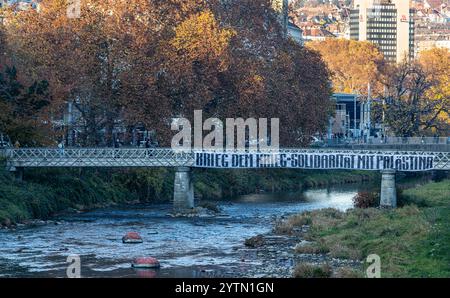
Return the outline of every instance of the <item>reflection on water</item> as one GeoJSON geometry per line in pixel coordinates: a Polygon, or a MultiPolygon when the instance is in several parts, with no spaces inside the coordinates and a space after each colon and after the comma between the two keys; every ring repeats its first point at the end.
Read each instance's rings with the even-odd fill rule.
{"type": "Polygon", "coordinates": [[[196,277],[199,273],[195,268],[203,268],[202,274],[208,274],[208,268],[219,268],[238,263],[235,248],[242,247],[244,239],[259,234],[269,232],[276,217],[308,210],[332,207],[344,210],[352,207],[352,198],[361,186],[354,185],[344,188],[337,188],[309,190],[301,193],[261,194],[243,196],[230,201],[219,203],[223,211],[223,215],[212,218],[172,218],[167,215],[171,210],[171,205],[145,205],[123,208],[104,209],[60,218],[60,224],[0,232],[0,276],[50,276],[65,277],[67,255],[81,255],[82,276],[106,276],[153,277],[159,276],[184,277],[196,277]],[[131,262],[135,257],[152,256],[157,258],[163,266],[160,271],[141,271],[130,268],[131,262]],[[145,241],[142,245],[123,245],[120,238],[129,231],[139,232],[145,241]]]}

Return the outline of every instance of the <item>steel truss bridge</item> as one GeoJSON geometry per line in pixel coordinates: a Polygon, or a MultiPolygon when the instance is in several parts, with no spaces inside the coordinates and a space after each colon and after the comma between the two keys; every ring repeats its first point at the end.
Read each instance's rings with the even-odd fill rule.
{"type": "MultiPolygon", "coordinates": [[[[14,171],[19,168],[68,167],[88,168],[89,167],[120,168],[127,167],[131,168],[136,167],[195,167],[195,151],[181,151],[165,148],[148,149],[128,148],[85,148],[69,149],[25,148],[23,149],[8,149],[4,152],[7,162],[7,166],[9,170],[14,171]]],[[[434,170],[450,170],[450,152],[411,151],[391,150],[368,150],[312,149],[281,149],[277,151],[226,151],[220,153],[251,153],[256,152],[260,153],[295,154],[332,154],[355,155],[380,155],[387,156],[391,155],[402,156],[429,156],[433,157],[434,170]]]]}

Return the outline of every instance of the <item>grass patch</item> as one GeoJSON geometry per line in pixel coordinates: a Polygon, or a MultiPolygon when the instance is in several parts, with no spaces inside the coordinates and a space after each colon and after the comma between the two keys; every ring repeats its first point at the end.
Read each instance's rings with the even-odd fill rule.
{"type": "Polygon", "coordinates": [[[346,212],[329,209],[308,212],[294,216],[279,224],[278,232],[293,232],[295,228],[308,222],[310,226],[304,237],[313,242],[304,246],[297,246],[297,253],[322,253],[327,250],[332,257],[362,260],[370,254],[378,254],[381,259],[382,277],[450,277],[450,204],[450,180],[445,180],[437,183],[431,183],[412,189],[405,190],[402,194],[402,198],[406,203],[403,207],[392,210],[382,210],[373,208],[363,209],[352,209],[346,212]]]}
{"type": "Polygon", "coordinates": [[[347,267],[343,267],[337,269],[333,277],[338,278],[362,278],[366,277],[361,273],[363,272],[347,267]]]}
{"type": "Polygon", "coordinates": [[[429,207],[446,206],[450,206],[450,185],[449,180],[445,180],[440,182],[434,182],[418,187],[406,189],[401,192],[399,200],[399,204],[404,205],[409,205],[414,204],[420,207],[429,207]]]}

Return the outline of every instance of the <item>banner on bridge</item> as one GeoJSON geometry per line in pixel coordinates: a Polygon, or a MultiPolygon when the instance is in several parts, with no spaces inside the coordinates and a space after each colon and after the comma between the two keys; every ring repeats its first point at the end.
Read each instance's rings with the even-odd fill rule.
{"type": "Polygon", "coordinates": [[[274,168],[318,169],[327,170],[334,169],[357,170],[384,170],[391,169],[399,171],[425,171],[434,169],[434,157],[429,155],[387,154],[343,153],[260,153],[229,153],[207,152],[196,152],[194,167],[205,168],[227,168],[231,169],[274,168]]]}

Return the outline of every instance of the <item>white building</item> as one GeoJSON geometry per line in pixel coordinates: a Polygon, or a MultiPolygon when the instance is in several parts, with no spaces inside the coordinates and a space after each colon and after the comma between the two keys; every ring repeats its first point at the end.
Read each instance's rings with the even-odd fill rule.
{"type": "Polygon", "coordinates": [[[298,44],[303,45],[303,32],[300,28],[290,21],[289,20],[288,27],[288,37],[289,37],[298,43],[298,44]]]}
{"type": "Polygon", "coordinates": [[[354,40],[369,41],[377,45],[387,60],[399,63],[406,58],[412,59],[414,55],[414,10],[410,9],[409,1],[405,0],[355,0],[354,7],[351,11],[350,20],[350,38],[354,40]]]}

